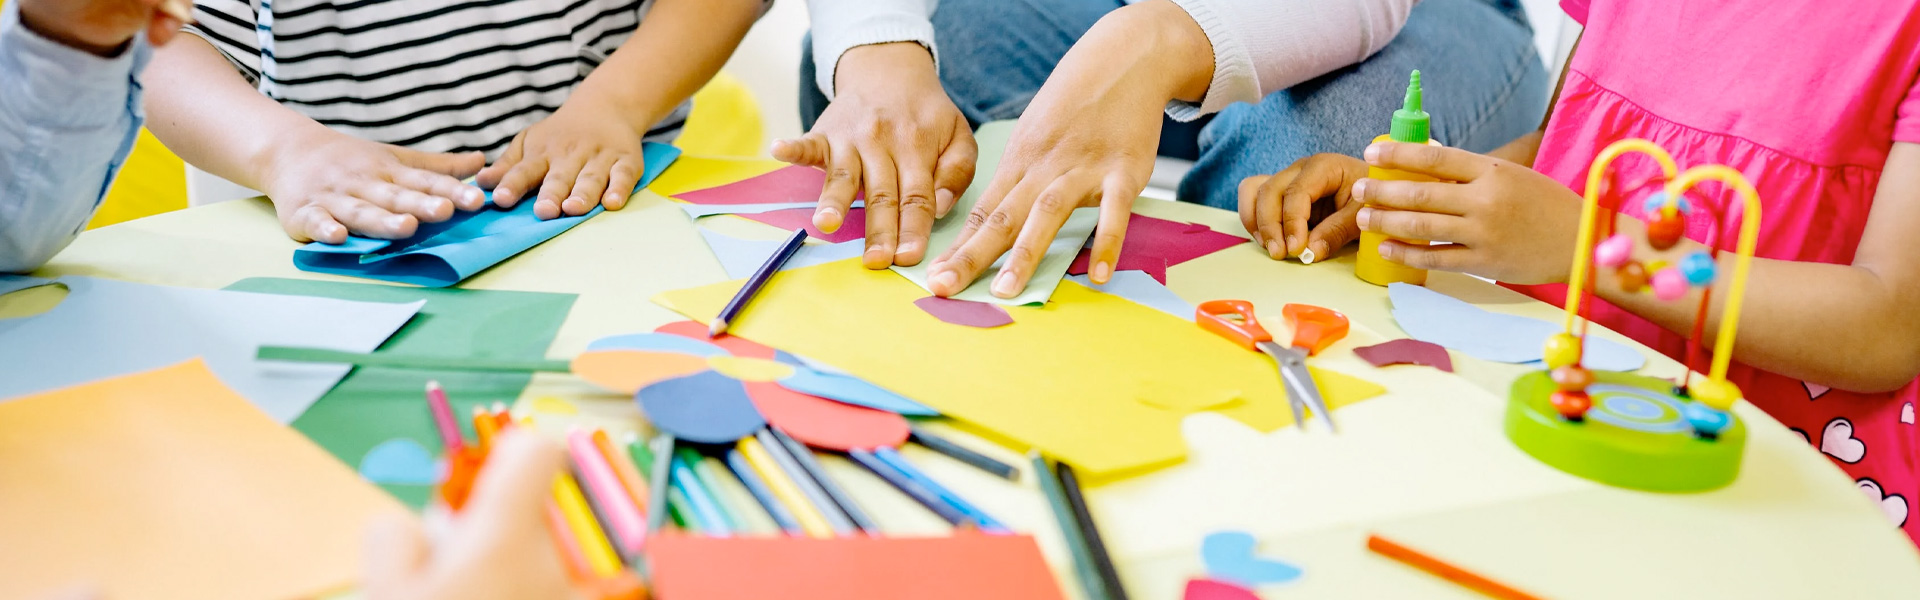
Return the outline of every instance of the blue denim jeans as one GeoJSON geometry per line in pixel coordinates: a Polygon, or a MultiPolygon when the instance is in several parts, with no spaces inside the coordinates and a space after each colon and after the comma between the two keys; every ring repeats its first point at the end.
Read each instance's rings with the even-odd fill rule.
{"type": "MultiPolygon", "coordinates": [[[[1392,112],[1401,106],[1409,71],[1420,69],[1434,140],[1476,152],[1487,152],[1540,127],[1551,87],[1532,40],[1532,32],[1518,0],[1422,0],[1396,38],[1367,61],[1271,94],[1256,104],[1234,104],[1208,119],[1191,123],[1165,122],[1159,153],[1196,161],[1177,191],[1181,200],[1235,210],[1238,182],[1249,176],[1274,173],[1311,154],[1329,152],[1357,156],[1375,136],[1386,133],[1392,112]]],[[[1123,5],[1116,0],[941,0],[933,18],[941,56],[940,81],[963,114],[974,124],[1018,117],[1065,53],[1101,16],[1123,5]]],[[[828,102],[815,85],[810,42],[802,59],[800,111],[804,125],[809,128],[828,102]]]]}

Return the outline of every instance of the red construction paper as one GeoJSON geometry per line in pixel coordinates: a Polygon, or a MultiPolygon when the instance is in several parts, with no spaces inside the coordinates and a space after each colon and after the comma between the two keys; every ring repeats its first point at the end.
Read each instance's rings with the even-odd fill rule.
{"type": "Polygon", "coordinates": [[[883,447],[898,447],[908,439],[910,428],[907,419],[897,414],[843,403],[789,390],[774,382],[749,382],[744,385],[755,406],[770,424],[781,429],[799,441],[812,447],[837,451],[883,447]]]}
{"type": "MultiPolygon", "coordinates": [[[[1247,239],[1215,231],[1201,224],[1179,222],[1134,214],[1129,219],[1127,232],[1115,270],[1139,270],[1147,272],[1164,285],[1166,269],[1248,241],[1247,239]]],[[[1069,268],[1068,275],[1086,275],[1090,266],[1090,249],[1083,249],[1069,268]]]]}
{"type": "Polygon", "coordinates": [[[676,321],[657,327],[654,332],[675,335],[713,344],[725,349],[733,356],[771,360],[775,359],[775,350],[753,341],[727,334],[716,338],[709,338],[709,325],[691,321],[676,321]]]}
{"type": "Polygon", "coordinates": [[[807,166],[789,166],[761,175],[721,186],[683,193],[674,197],[690,203],[712,205],[814,202],[819,200],[825,177],[824,171],[807,166]]]}
{"type": "Polygon", "coordinates": [[[1450,356],[1445,348],[1433,343],[1412,339],[1399,339],[1372,346],[1355,348],[1353,353],[1376,367],[1381,367],[1397,364],[1410,364],[1428,366],[1447,372],[1453,372],[1450,356]]]}
{"type": "Polygon", "coordinates": [[[929,296],[914,301],[915,305],[928,314],[946,323],[977,328],[990,328],[1013,324],[1013,320],[1005,310],[997,305],[979,302],[929,296]]]}
{"type": "Polygon", "coordinates": [[[1209,579],[1196,578],[1188,580],[1183,596],[1183,600],[1261,600],[1251,591],[1233,584],[1209,579]]]}
{"type": "Polygon", "coordinates": [[[682,600],[778,598],[785,600],[833,600],[893,598],[923,600],[1058,600],[1064,597],[1032,536],[994,535],[961,531],[947,537],[850,537],[823,539],[800,537],[702,537],[669,532],[649,542],[652,554],[655,597],[682,600]]]}
{"type": "Polygon", "coordinates": [[[865,208],[853,208],[846,215],[840,228],[832,233],[823,232],[813,224],[814,208],[795,208],[751,214],[740,214],[736,216],[767,224],[789,232],[794,229],[803,227],[807,229],[811,237],[831,243],[838,243],[865,238],[865,208]]]}

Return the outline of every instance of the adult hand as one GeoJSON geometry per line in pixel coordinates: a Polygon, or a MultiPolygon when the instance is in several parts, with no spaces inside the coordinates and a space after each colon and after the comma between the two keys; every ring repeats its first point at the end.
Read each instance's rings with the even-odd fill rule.
{"type": "Polygon", "coordinates": [[[100,56],[116,56],[134,35],[146,30],[149,42],[157,46],[166,43],[185,24],[182,18],[190,15],[191,3],[180,0],[19,0],[21,23],[30,30],[59,43],[100,56]]]}
{"type": "Polygon", "coordinates": [[[515,431],[504,434],[495,444],[468,503],[456,516],[448,533],[431,545],[415,520],[406,514],[393,514],[376,521],[368,529],[365,548],[366,564],[365,590],[368,600],[470,600],[577,597],[562,565],[543,516],[555,478],[563,465],[559,449],[533,433],[515,431]]]}
{"type": "Polygon", "coordinates": [[[1451,242],[1434,246],[1414,245],[1391,240],[1381,243],[1380,252],[1385,259],[1417,268],[1465,272],[1517,284],[1557,283],[1566,281],[1578,227],[1581,197],[1544,174],[1508,161],[1453,148],[1386,142],[1372,145],[1365,152],[1366,161],[1373,166],[1431,176],[1444,182],[1391,181],[1362,179],[1353,186],[1353,202],[1371,205],[1360,209],[1355,218],[1361,229],[1400,238],[1451,242]]]}
{"type": "Polygon", "coordinates": [[[412,235],[420,222],[439,222],[450,218],[455,210],[474,211],[485,205],[485,196],[479,189],[461,182],[481,168],[485,159],[479,152],[457,155],[425,153],[321,129],[307,136],[288,136],[268,168],[266,189],[285,231],[297,241],[344,242],[349,233],[375,238],[400,239],[412,235]]]}
{"type": "Polygon", "coordinates": [[[517,135],[497,161],[478,173],[476,183],[493,190],[493,202],[502,207],[512,207],[537,187],[539,191],[534,213],[541,219],[582,215],[602,204],[609,210],[618,210],[626,204],[644,170],[643,140],[648,123],[633,127],[620,111],[578,94],[551,115],[517,135]]]}
{"type": "Polygon", "coordinates": [[[1297,256],[1306,264],[1330,256],[1332,252],[1359,237],[1355,216],[1361,205],[1350,197],[1353,185],[1367,174],[1367,164],[1359,159],[1337,154],[1318,154],[1301,159],[1274,175],[1248,177],[1239,187],[1239,212],[1242,222],[1257,243],[1275,260],[1297,256]],[[1319,224],[1309,226],[1317,216],[1319,224]]]}
{"type": "Polygon", "coordinates": [[[977,149],[968,122],[945,93],[928,50],[914,42],[866,45],[847,51],[838,62],[835,78],[836,97],[804,137],[775,141],[771,151],[777,160],[820,168],[828,173],[813,224],[828,233],[841,227],[855,196],[864,191],[866,206],[866,247],[863,263],[870,269],[916,265],[924,259],[933,220],[945,216],[973,180],[977,149]]]}
{"type": "Polygon", "coordinates": [[[1092,247],[1090,277],[1096,284],[1109,281],[1125,235],[1131,206],[1151,175],[1164,106],[1173,98],[1192,100],[1204,96],[1213,63],[1210,44],[1196,22],[1172,2],[1156,1],[1127,6],[1104,17],[1067,54],[1028,107],[994,176],[955,242],[933,265],[928,284],[935,295],[950,296],[965,289],[1003,254],[1008,256],[990,288],[995,297],[1012,298],[1023,290],[1052,241],[1075,208],[1098,205],[1101,209],[1092,247]]]}

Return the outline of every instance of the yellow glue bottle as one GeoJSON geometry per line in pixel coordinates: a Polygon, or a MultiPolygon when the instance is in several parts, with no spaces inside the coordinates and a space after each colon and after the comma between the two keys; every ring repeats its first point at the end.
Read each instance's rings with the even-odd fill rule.
{"type": "MultiPolygon", "coordinates": [[[[1384,259],[1379,252],[1380,243],[1389,239],[1423,246],[1427,241],[1391,238],[1383,234],[1363,230],[1360,237],[1355,269],[1357,277],[1366,282],[1383,286],[1396,282],[1424,285],[1428,271],[1410,267],[1384,259]]],[[[1422,109],[1423,100],[1420,71],[1412,72],[1402,108],[1393,113],[1389,134],[1376,137],[1372,143],[1387,141],[1430,144],[1430,116],[1422,109]]],[[[1379,180],[1436,181],[1432,178],[1401,171],[1369,166],[1367,178],[1379,180]]]]}

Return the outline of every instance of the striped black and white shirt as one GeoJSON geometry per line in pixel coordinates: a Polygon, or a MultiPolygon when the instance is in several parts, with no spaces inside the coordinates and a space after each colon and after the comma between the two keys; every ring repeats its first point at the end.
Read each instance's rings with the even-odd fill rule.
{"type": "MultiPolygon", "coordinates": [[[[557,110],[576,86],[632,34],[650,6],[650,0],[197,0],[195,15],[199,23],[186,29],[217,47],[264,95],[343,134],[430,152],[484,151],[490,160],[498,157],[515,135],[557,110]]],[[[683,103],[647,133],[647,141],[670,142],[678,133],[691,104],[683,103]]]]}

